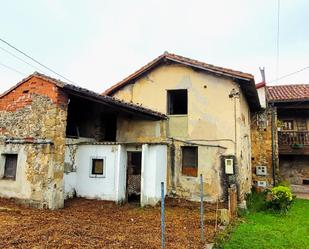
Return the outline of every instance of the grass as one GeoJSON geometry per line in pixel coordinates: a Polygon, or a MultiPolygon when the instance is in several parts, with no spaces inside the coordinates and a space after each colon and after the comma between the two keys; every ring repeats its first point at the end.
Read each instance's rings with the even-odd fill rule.
{"type": "Polygon", "coordinates": [[[263,248],[279,249],[283,248],[296,249],[302,249],[309,248],[309,200],[296,199],[292,205],[291,209],[284,215],[276,214],[272,212],[252,210],[244,216],[244,221],[239,223],[231,232],[230,239],[224,242],[218,248],[231,249],[238,248],[239,249],[243,248],[258,249],[263,248]]]}

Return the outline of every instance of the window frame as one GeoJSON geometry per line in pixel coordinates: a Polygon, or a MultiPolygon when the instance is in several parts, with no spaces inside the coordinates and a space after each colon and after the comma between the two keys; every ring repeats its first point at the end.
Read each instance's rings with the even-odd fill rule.
{"type": "Polygon", "coordinates": [[[1,179],[6,180],[10,180],[15,181],[17,176],[18,160],[18,153],[4,153],[2,154],[3,160],[3,168],[1,176],[1,179]],[[16,156],[16,164],[13,166],[15,167],[14,172],[14,176],[8,176],[6,175],[7,165],[7,157],[10,156],[16,156]]]}
{"type": "Polygon", "coordinates": [[[166,105],[167,111],[166,110],[167,115],[172,116],[187,116],[188,114],[188,100],[189,98],[188,93],[188,89],[167,89],[166,92],[166,97],[167,101],[166,105]],[[178,91],[186,91],[186,113],[182,113],[176,114],[171,113],[171,106],[170,102],[171,96],[170,94],[173,92],[177,92],[178,91]]]}
{"type": "Polygon", "coordinates": [[[181,146],[181,172],[183,176],[190,177],[198,177],[198,169],[199,165],[198,160],[198,146],[181,146]],[[189,167],[184,165],[184,150],[187,148],[194,148],[195,150],[195,167],[189,167]],[[184,168],[187,168],[187,171],[184,170],[184,168]],[[189,172],[192,171],[191,173],[189,172]]]}
{"type": "Polygon", "coordinates": [[[93,156],[91,157],[90,158],[89,173],[89,177],[92,178],[105,178],[106,176],[106,157],[101,157],[93,156]],[[93,160],[103,160],[103,174],[93,174],[93,160]]]}

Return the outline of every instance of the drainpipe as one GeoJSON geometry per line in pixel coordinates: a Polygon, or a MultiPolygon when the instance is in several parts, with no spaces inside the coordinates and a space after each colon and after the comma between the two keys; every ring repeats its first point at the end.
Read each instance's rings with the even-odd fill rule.
{"type": "Polygon", "coordinates": [[[272,168],[273,186],[277,185],[275,183],[276,179],[274,178],[276,177],[275,174],[276,160],[275,155],[276,157],[275,152],[276,147],[275,140],[276,131],[275,128],[276,128],[275,123],[275,108],[273,103],[271,106],[271,124],[272,122],[271,129],[271,133],[272,140],[271,138],[272,144],[272,168]]]}

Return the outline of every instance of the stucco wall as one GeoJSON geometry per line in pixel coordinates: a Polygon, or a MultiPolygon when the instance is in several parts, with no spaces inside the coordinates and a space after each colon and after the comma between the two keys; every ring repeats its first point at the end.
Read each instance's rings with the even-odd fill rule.
{"type": "Polygon", "coordinates": [[[65,187],[65,194],[66,198],[71,197],[73,192],[75,192],[76,196],[81,197],[109,200],[116,200],[116,175],[118,164],[117,158],[118,146],[116,145],[66,145],[66,163],[72,163],[71,157],[74,157],[74,164],[75,166],[73,172],[65,173],[64,177],[65,187]],[[92,158],[104,158],[104,177],[90,177],[92,158]],[[70,148],[74,146],[77,146],[76,152],[70,148]],[[71,154],[75,152],[75,157],[71,154]]]}
{"type": "MultiPolygon", "coordinates": [[[[238,85],[230,79],[216,76],[184,66],[176,64],[174,65],[164,65],[157,68],[138,80],[133,84],[127,86],[116,92],[113,96],[123,100],[141,104],[144,106],[166,114],[167,112],[167,90],[176,89],[188,89],[188,116],[176,119],[176,116],[171,116],[167,127],[167,137],[172,136],[177,139],[186,140],[205,140],[202,143],[227,147],[224,151],[211,148],[207,153],[200,153],[199,161],[204,163],[211,167],[213,171],[218,171],[221,165],[218,157],[222,154],[229,155],[234,154],[234,137],[235,133],[234,112],[234,101],[236,101],[237,141],[237,153],[239,172],[241,197],[245,191],[249,191],[251,170],[250,149],[250,114],[248,106],[238,85]],[[228,97],[232,89],[240,92],[240,98],[232,99],[228,97]]],[[[192,195],[196,190],[198,183],[196,178],[189,178],[184,180],[179,173],[174,180],[176,184],[176,191],[182,195],[192,195]]],[[[214,199],[221,194],[219,185],[221,180],[216,176],[206,177],[209,185],[208,191],[210,196],[214,199]]],[[[180,160],[176,159],[175,168],[179,171],[181,167],[180,160]]],[[[176,146],[176,155],[180,153],[180,146],[176,146]]],[[[202,165],[198,167],[203,169],[202,165]]]]}
{"type": "Polygon", "coordinates": [[[166,138],[166,121],[156,121],[144,120],[119,116],[117,120],[117,141],[120,142],[127,142],[125,143],[134,142],[132,143],[141,142],[145,143],[150,142],[160,142],[166,138]]]}
{"type": "Polygon", "coordinates": [[[91,198],[121,202],[126,199],[127,155],[127,151],[142,151],[141,191],[141,205],[155,205],[160,199],[161,190],[160,187],[161,182],[166,183],[166,178],[167,152],[166,145],[157,145],[145,144],[141,147],[140,146],[120,145],[99,145],[91,144],[87,145],[75,144],[68,138],[65,155],[65,162],[74,166],[72,171],[65,173],[64,177],[65,189],[65,197],[69,198],[75,195],[79,197],[91,198]],[[105,164],[105,173],[104,177],[94,178],[90,176],[91,158],[104,158],[105,164]]]}
{"type": "MultiPolygon", "coordinates": [[[[63,180],[64,146],[67,109],[67,100],[65,95],[53,84],[38,78],[33,77],[28,80],[6,95],[0,97],[0,154],[13,153],[18,154],[17,173],[15,181],[13,180],[0,179],[0,196],[11,197],[18,198],[29,204],[40,208],[44,207],[53,209],[63,207],[63,180]],[[10,143],[6,139],[11,139],[10,143]]],[[[4,166],[3,155],[2,157],[2,169],[4,166]]]]}

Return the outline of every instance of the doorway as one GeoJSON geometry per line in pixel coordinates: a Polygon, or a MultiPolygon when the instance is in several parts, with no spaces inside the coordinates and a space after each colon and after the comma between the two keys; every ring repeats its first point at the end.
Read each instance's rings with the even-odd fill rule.
{"type": "Polygon", "coordinates": [[[127,182],[126,191],[127,201],[130,202],[140,202],[141,188],[141,171],[142,153],[140,152],[127,152],[127,182]]]}

